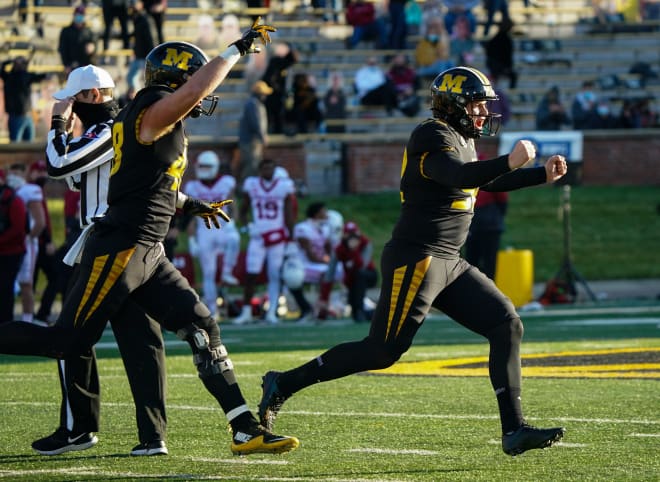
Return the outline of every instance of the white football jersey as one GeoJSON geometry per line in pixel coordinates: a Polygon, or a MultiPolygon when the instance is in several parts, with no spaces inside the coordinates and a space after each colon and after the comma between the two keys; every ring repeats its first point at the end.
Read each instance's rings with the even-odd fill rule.
{"type": "Polygon", "coordinates": [[[295,189],[293,181],[289,178],[275,178],[269,181],[257,176],[252,176],[245,179],[243,186],[243,192],[249,196],[251,203],[253,225],[251,232],[259,234],[280,229],[286,227],[284,214],[285,200],[288,196],[295,193],[295,189]]]}
{"type": "Polygon", "coordinates": [[[303,238],[308,240],[311,246],[311,249],[319,259],[320,258],[327,253],[325,247],[328,236],[328,232],[322,223],[317,223],[309,219],[308,219],[295,225],[293,237],[296,240],[303,238]]]}
{"type": "MultiPolygon", "coordinates": [[[[184,187],[183,192],[188,196],[209,202],[230,199],[236,186],[236,179],[230,175],[222,175],[212,184],[206,184],[199,180],[194,180],[188,181],[184,187]]],[[[197,218],[198,229],[204,228],[204,224],[202,218],[197,218]]],[[[224,224],[225,221],[220,222],[224,224]]]]}
{"type": "MultiPolygon", "coordinates": [[[[44,199],[43,190],[39,185],[32,183],[25,183],[16,190],[16,195],[23,200],[26,207],[32,202],[37,202],[42,203],[44,199]]],[[[29,218],[30,228],[32,228],[34,221],[30,215],[29,218]]]]}

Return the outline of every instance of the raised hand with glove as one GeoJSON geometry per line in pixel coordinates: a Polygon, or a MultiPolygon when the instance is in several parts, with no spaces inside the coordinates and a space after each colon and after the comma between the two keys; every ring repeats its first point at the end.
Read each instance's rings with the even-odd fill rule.
{"type": "Polygon", "coordinates": [[[211,230],[211,223],[217,229],[221,228],[218,218],[221,218],[228,222],[232,219],[229,216],[223,209],[224,206],[233,203],[233,200],[226,200],[214,202],[207,202],[199,199],[189,198],[188,196],[183,204],[182,209],[185,216],[197,216],[202,218],[207,228],[211,230]]]}
{"type": "Polygon", "coordinates": [[[237,40],[230,44],[236,47],[240,53],[241,56],[254,53],[259,53],[261,50],[260,46],[255,45],[255,40],[260,39],[262,44],[266,45],[271,42],[270,32],[275,32],[277,28],[263,24],[259,24],[261,17],[258,17],[253,23],[250,29],[245,32],[240,39],[237,40]]]}

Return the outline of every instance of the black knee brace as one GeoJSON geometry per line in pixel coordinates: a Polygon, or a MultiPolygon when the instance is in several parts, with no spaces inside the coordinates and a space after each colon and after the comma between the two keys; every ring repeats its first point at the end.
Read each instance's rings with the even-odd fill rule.
{"type": "Polygon", "coordinates": [[[177,336],[181,339],[187,341],[191,347],[193,352],[193,360],[197,368],[199,376],[203,380],[209,378],[215,375],[221,374],[229,385],[236,383],[235,376],[233,370],[233,364],[229,358],[228,353],[224,345],[218,341],[218,343],[212,346],[210,337],[207,331],[192,324],[177,331],[177,336]]]}

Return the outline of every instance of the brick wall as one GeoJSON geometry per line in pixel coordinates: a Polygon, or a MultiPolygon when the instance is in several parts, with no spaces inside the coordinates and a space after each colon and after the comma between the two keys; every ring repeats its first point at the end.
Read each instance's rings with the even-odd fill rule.
{"type": "MultiPolygon", "coordinates": [[[[660,186],[660,129],[634,131],[630,130],[596,131],[585,133],[583,149],[583,185],[643,185],[660,186]]],[[[405,136],[389,140],[372,140],[364,139],[348,144],[346,151],[346,191],[353,193],[367,193],[388,190],[398,190],[402,154],[406,140],[405,136]]],[[[276,160],[288,170],[294,179],[306,179],[305,153],[304,144],[294,139],[286,138],[273,143],[266,150],[266,155],[276,160]]],[[[10,144],[0,145],[0,167],[5,168],[16,161],[28,163],[44,158],[43,144],[10,144]]],[[[201,150],[212,148],[223,158],[231,160],[234,168],[238,167],[238,154],[235,143],[214,144],[193,142],[190,147],[190,158],[194,159],[201,150]]],[[[497,156],[497,139],[484,138],[478,141],[478,149],[486,157],[497,156]]],[[[63,187],[61,183],[48,183],[47,194],[52,195],[61,194],[63,187]]],[[[187,176],[192,175],[192,170],[188,170],[187,176]]]]}

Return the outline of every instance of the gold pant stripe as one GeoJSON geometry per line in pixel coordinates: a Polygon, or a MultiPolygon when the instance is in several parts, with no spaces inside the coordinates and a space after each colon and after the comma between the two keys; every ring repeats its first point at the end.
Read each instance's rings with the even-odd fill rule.
{"type": "Polygon", "coordinates": [[[387,340],[389,333],[396,308],[397,303],[403,280],[406,270],[406,265],[401,267],[397,268],[394,272],[392,291],[390,299],[390,307],[388,316],[388,320],[387,329],[385,335],[385,340],[387,340]]]}
{"type": "Polygon", "coordinates": [[[74,322],[74,326],[78,323],[79,317],[82,309],[87,303],[105,265],[108,259],[109,255],[104,255],[95,258],[90,276],[87,282],[84,293],[77,310],[74,322]]]}
{"type": "Polygon", "coordinates": [[[404,305],[395,336],[398,336],[403,323],[406,318],[413,300],[417,293],[423,279],[431,263],[431,257],[430,255],[416,264],[405,300],[404,305]]]}
{"type": "Polygon", "coordinates": [[[111,267],[108,275],[104,282],[94,303],[87,314],[85,321],[93,314],[126,267],[130,259],[136,248],[132,247],[117,254],[111,267]]]}

